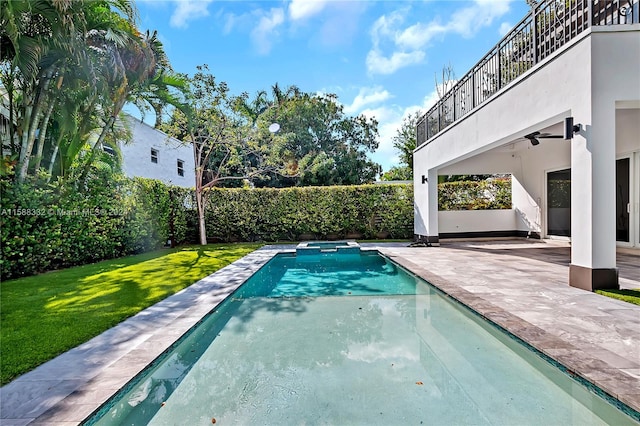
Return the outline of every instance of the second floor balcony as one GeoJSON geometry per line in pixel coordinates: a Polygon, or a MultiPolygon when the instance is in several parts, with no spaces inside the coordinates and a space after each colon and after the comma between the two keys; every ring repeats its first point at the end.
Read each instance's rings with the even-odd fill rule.
{"type": "Polygon", "coordinates": [[[519,77],[556,52],[566,44],[591,27],[640,24],[640,0],[543,0],[538,2],[516,26],[468,72],[430,109],[419,120],[417,126],[417,147],[427,143],[440,132],[469,114],[519,77]]]}

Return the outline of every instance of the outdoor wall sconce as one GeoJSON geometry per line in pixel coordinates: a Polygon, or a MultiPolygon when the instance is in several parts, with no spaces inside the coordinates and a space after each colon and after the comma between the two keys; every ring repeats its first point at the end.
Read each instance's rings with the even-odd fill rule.
{"type": "Polygon", "coordinates": [[[580,124],[574,125],[573,117],[567,117],[564,121],[563,135],[554,135],[547,133],[540,133],[539,131],[533,132],[524,136],[524,138],[528,139],[534,147],[540,143],[539,139],[555,138],[559,139],[570,140],[572,139],[575,133],[580,131],[580,124]]]}
{"type": "Polygon", "coordinates": [[[421,176],[422,180],[422,184],[428,183],[428,178],[424,175],[421,176]]]}

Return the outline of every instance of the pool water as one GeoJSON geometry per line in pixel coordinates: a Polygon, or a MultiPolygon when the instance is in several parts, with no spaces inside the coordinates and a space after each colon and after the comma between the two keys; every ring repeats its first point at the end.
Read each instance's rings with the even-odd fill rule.
{"type": "Polygon", "coordinates": [[[239,291],[240,297],[303,297],[361,295],[402,294],[414,294],[428,291],[429,285],[409,274],[374,251],[361,251],[357,249],[353,252],[340,253],[332,252],[299,255],[287,254],[277,256],[249,279],[239,291]]]}
{"type": "Polygon", "coordinates": [[[546,424],[570,425],[635,424],[631,419],[513,339],[451,301],[423,282],[374,252],[358,255],[276,256],[179,343],[177,347],[108,403],[88,424],[211,424],[214,418],[217,424],[342,424],[428,424],[432,425],[471,424],[535,425],[546,424]]]}

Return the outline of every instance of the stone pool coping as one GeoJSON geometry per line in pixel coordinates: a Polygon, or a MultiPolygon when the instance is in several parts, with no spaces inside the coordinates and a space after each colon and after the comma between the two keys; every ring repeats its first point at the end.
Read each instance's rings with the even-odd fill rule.
{"type": "MultiPolygon", "coordinates": [[[[640,411],[640,307],[566,286],[565,265],[550,265],[538,260],[490,252],[481,260],[480,252],[463,245],[428,248],[408,248],[406,243],[362,244],[364,249],[376,249],[449,295],[505,329],[589,382],[593,383],[634,409],[640,411]],[[614,340],[622,339],[638,351],[626,351],[610,338],[614,329],[614,340]],[[521,296],[531,298],[533,306],[529,309],[523,298],[521,307],[513,301],[521,296]],[[586,340],[577,337],[590,327],[596,331],[586,340]],[[561,293],[563,299],[550,298],[543,294],[550,290],[561,293]],[[527,281],[514,286],[514,277],[521,281],[524,270],[527,281]],[[566,327],[556,327],[557,320],[567,322],[566,327]],[[571,324],[571,318],[580,318],[583,322],[571,324]],[[568,301],[579,300],[579,305],[568,301]],[[552,276],[562,276],[555,281],[552,276]]],[[[294,245],[263,247],[189,287],[130,318],[117,326],[20,377],[0,389],[0,423],[6,426],[33,424],[62,425],[78,424],[96,409],[277,253],[284,251],[294,251],[294,245]]]]}
{"type": "MultiPolygon", "coordinates": [[[[562,366],[570,375],[578,376],[583,384],[590,384],[602,390],[612,397],[620,401],[636,412],[640,412],[640,307],[625,302],[614,300],[614,309],[625,311],[636,317],[635,325],[638,332],[633,336],[629,336],[629,345],[635,345],[638,357],[622,357],[601,347],[593,342],[578,342],[571,343],[567,337],[563,338],[556,333],[525,320],[519,316],[504,309],[498,305],[422,267],[396,252],[381,249],[380,252],[416,275],[424,279],[450,297],[506,331],[562,366]]],[[[575,291],[577,297],[585,298],[592,296],[593,301],[599,305],[603,296],[568,287],[570,292],[575,291]]],[[[615,322],[603,321],[601,317],[598,327],[615,328],[615,322]]],[[[640,416],[635,412],[638,421],[640,416]]]]}

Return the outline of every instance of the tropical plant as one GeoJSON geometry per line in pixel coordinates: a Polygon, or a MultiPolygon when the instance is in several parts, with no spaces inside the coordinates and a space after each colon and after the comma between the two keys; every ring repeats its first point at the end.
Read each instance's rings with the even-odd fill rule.
{"type": "Polygon", "coordinates": [[[2,57],[2,83],[6,96],[9,119],[8,143],[2,142],[18,155],[17,178],[20,182],[27,176],[29,168],[32,164],[34,147],[38,144],[36,164],[40,166],[47,138],[47,130],[63,84],[70,71],[79,68],[91,73],[90,60],[95,55],[87,49],[87,42],[92,34],[102,29],[112,43],[124,43],[126,30],[132,28],[135,17],[135,10],[131,2],[125,0],[100,2],[35,0],[31,2],[2,2],[0,16],[2,44],[7,49],[2,57]]]}
{"type": "Polygon", "coordinates": [[[346,115],[336,95],[302,93],[294,85],[282,93],[275,84],[274,89],[274,100],[257,119],[258,124],[278,123],[280,130],[277,138],[266,139],[271,158],[282,158],[285,164],[286,176],[271,173],[268,177],[260,179],[263,175],[254,180],[255,185],[263,187],[313,186],[359,184],[373,181],[380,172],[380,166],[368,158],[368,154],[374,152],[378,145],[378,136],[377,121],[363,116],[351,117],[346,115]]]}
{"type": "Polygon", "coordinates": [[[400,128],[396,130],[396,135],[392,138],[393,146],[398,152],[401,165],[408,167],[411,175],[413,168],[413,152],[417,146],[416,131],[417,124],[422,114],[418,111],[408,115],[404,118],[400,128]]]}
{"type": "Polygon", "coordinates": [[[104,162],[103,147],[110,145],[114,152],[117,144],[115,135],[122,127],[118,122],[118,117],[126,102],[155,110],[157,120],[161,119],[163,105],[179,101],[170,88],[180,86],[181,80],[172,72],[165,54],[155,32],[140,33],[136,26],[137,14],[132,0],[34,0],[0,2],[0,104],[3,108],[7,131],[2,133],[2,147],[15,161],[15,179],[22,182],[30,174],[35,176],[41,168],[66,178],[74,176],[72,169],[78,170],[76,177],[86,177],[93,162],[104,162]]]}
{"type": "Polygon", "coordinates": [[[413,171],[408,166],[404,165],[402,166],[394,166],[389,170],[382,175],[381,180],[386,181],[394,181],[413,180],[413,171]]]}
{"type": "Polygon", "coordinates": [[[262,173],[281,171],[279,159],[267,155],[266,144],[261,142],[272,137],[267,126],[262,122],[258,123],[251,119],[251,115],[240,108],[241,100],[230,96],[226,83],[217,81],[209,71],[207,65],[198,67],[193,77],[189,78],[184,107],[174,110],[170,120],[161,127],[165,132],[193,146],[195,163],[195,193],[198,216],[200,243],[206,244],[205,210],[209,189],[230,181],[247,181],[262,173]]]}

